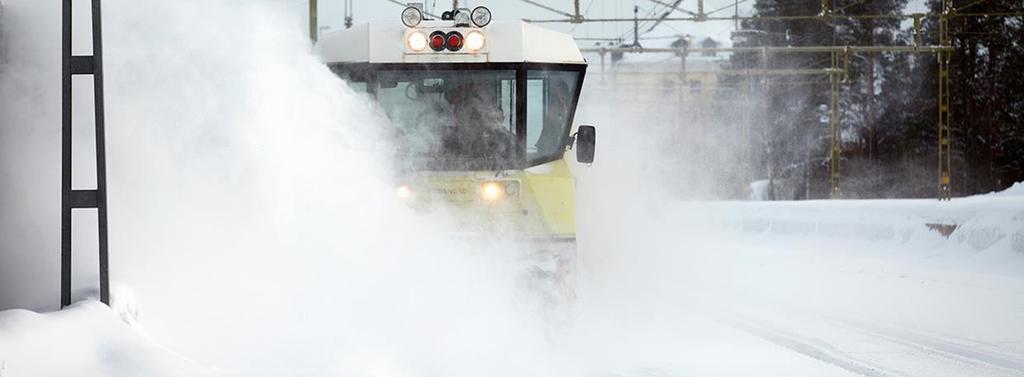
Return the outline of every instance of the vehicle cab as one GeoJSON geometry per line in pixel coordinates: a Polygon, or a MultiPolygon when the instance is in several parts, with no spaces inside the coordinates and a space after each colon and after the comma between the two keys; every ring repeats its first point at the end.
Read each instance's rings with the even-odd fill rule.
{"type": "Polygon", "coordinates": [[[400,173],[395,195],[420,211],[448,210],[466,224],[466,232],[499,232],[516,237],[563,242],[575,242],[575,181],[567,161],[574,146],[578,162],[593,162],[594,130],[591,126],[572,127],[587,65],[572,36],[518,21],[492,23],[490,11],[484,7],[447,11],[438,20],[425,19],[421,6],[412,5],[402,13],[401,21],[369,23],[322,35],[315,49],[330,69],[353,86],[371,96],[391,121],[384,133],[393,140],[396,168],[400,173]]]}

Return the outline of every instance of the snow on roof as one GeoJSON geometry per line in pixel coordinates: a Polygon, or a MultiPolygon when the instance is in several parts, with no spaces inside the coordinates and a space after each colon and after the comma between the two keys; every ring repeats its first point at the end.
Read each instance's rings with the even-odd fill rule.
{"type": "MultiPolygon", "coordinates": [[[[321,37],[316,47],[317,52],[325,63],[346,62],[389,63],[462,62],[510,62],[569,63],[586,63],[571,35],[554,31],[520,21],[496,22],[481,29],[487,36],[486,46],[479,53],[459,52],[435,52],[429,49],[420,53],[413,52],[406,47],[406,35],[412,30],[397,21],[368,23],[354,26],[349,29],[328,33],[321,37]]],[[[458,30],[465,35],[471,28],[452,28],[450,22],[426,21],[415,29],[428,34],[435,30],[458,30]]]]}

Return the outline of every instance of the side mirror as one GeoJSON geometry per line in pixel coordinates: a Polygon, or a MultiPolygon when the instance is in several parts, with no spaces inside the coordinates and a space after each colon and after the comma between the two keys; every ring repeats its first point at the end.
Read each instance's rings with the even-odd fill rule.
{"type": "Polygon", "coordinates": [[[594,161],[596,138],[596,130],[594,126],[586,125],[580,125],[574,138],[575,142],[576,158],[579,163],[591,163],[594,161]]]}

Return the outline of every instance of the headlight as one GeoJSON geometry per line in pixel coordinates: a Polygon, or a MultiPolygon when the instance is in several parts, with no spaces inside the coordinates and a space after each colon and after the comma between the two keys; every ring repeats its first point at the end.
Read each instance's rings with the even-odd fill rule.
{"type": "Polygon", "coordinates": [[[484,201],[491,202],[499,200],[508,197],[514,197],[520,194],[520,182],[513,180],[504,180],[500,181],[492,181],[481,183],[479,194],[484,201]]]}
{"type": "Polygon", "coordinates": [[[414,193],[410,187],[402,185],[404,186],[399,186],[396,190],[396,194],[399,198],[403,200],[407,200],[413,197],[414,193]]]}
{"type": "Polygon", "coordinates": [[[427,37],[423,33],[419,32],[414,32],[408,35],[407,41],[408,46],[411,50],[416,51],[421,51],[425,49],[428,44],[427,37]]]}
{"type": "Polygon", "coordinates": [[[467,50],[473,51],[477,51],[483,48],[485,42],[485,38],[483,33],[476,31],[470,31],[466,36],[464,44],[467,50]]]}
{"type": "Polygon", "coordinates": [[[496,182],[486,182],[481,187],[481,197],[486,201],[494,201],[499,199],[504,196],[504,191],[503,186],[496,182]]]}

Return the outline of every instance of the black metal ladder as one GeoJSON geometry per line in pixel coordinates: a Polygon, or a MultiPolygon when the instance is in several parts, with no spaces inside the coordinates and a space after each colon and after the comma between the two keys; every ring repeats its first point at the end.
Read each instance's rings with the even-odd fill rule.
{"type": "Polygon", "coordinates": [[[62,57],[63,79],[62,114],[62,205],[61,228],[61,308],[71,305],[72,295],[72,214],[74,209],[96,209],[98,216],[98,221],[100,300],[109,306],[109,282],[107,236],[106,175],[104,125],[105,120],[103,94],[101,0],[92,0],[92,34],[93,56],[72,56],[72,0],[63,0],[63,52],[62,57]],[[94,84],[96,177],[96,189],[74,189],[72,185],[72,103],[72,77],[76,75],[93,75],[94,84]]]}

